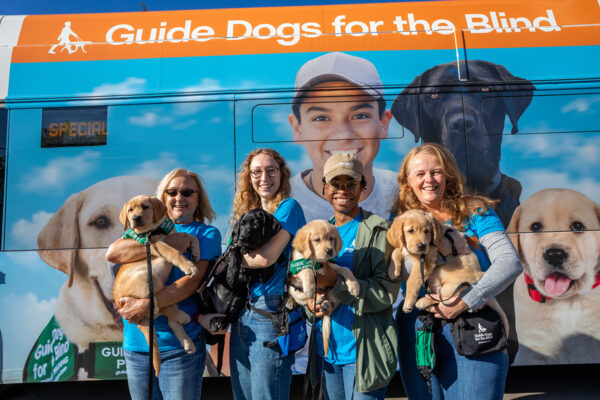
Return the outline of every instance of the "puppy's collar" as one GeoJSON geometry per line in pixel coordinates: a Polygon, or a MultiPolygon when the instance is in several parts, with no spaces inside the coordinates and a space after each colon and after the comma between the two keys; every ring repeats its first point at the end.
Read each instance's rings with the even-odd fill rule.
{"type": "Polygon", "coordinates": [[[311,259],[303,258],[291,261],[290,260],[289,270],[292,276],[306,269],[311,269],[318,270],[322,268],[322,264],[316,261],[313,268],[313,262],[311,259]]]}
{"type": "Polygon", "coordinates": [[[174,224],[172,220],[166,217],[165,217],[158,227],[153,231],[140,234],[135,233],[131,228],[126,231],[122,236],[123,239],[133,239],[142,244],[145,245],[148,237],[153,234],[169,234],[174,228],[174,224]]]}
{"type": "MultiPolygon", "coordinates": [[[[552,300],[552,297],[545,296],[540,292],[539,292],[535,286],[533,278],[524,272],[523,273],[527,287],[528,292],[531,299],[537,302],[544,303],[548,300],[552,300]]],[[[593,289],[600,286],[600,272],[595,277],[595,282],[591,289],[593,289]]]]}

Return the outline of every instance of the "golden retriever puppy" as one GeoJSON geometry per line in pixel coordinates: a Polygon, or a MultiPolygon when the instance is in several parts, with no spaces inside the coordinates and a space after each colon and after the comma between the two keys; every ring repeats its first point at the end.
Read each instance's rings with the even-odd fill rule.
{"type": "MultiPolygon", "coordinates": [[[[456,251],[456,256],[451,252],[446,256],[444,264],[436,265],[440,248],[447,248],[449,244],[442,242],[449,239],[445,236],[444,232],[447,227],[435,219],[431,213],[416,209],[410,210],[395,218],[387,234],[388,242],[396,248],[390,268],[390,275],[399,276],[403,273],[398,271],[404,257],[410,258],[412,262],[412,268],[408,276],[403,311],[407,313],[411,312],[415,306],[420,309],[425,309],[440,302],[428,296],[423,297],[417,300],[421,286],[427,281],[428,291],[444,300],[462,292],[466,287],[457,291],[458,287],[463,283],[475,284],[483,275],[476,255],[471,250],[467,251],[468,245],[464,236],[455,231],[451,233],[456,251]],[[420,258],[424,258],[424,268],[422,273],[420,266],[420,258]]],[[[505,314],[494,298],[486,303],[500,314],[508,334],[508,322],[505,314]]]]}
{"type": "MultiPolygon", "coordinates": [[[[173,265],[177,265],[183,272],[191,276],[195,276],[199,273],[196,266],[175,249],[161,240],[168,234],[176,232],[171,225],[167,232],[160,230],[158,234],[154,232],[160,228],[167,219],[167,208],[158,198],[144,195],[139,195],[128,201],[123,207],[120,217],[126,231],[129,227],[137,236],[152,232],[150,248],[152,259],[152,269],[153,289],[155,293],[163,288],[173,265]]],[[[123,297],[147,298],[150,294],[147,282],[147,260],[143,260],[122,265],[115,279],[113,297],[116,302],[123,297]]],[[[187,353],[192,353],[196,351],[195,346],[184,330],[183,324],[190,322],[190,316],[173,304],[169,306],[154,310],[156,317],[159,313],[167,317],[169,326],[187,353]]],[[[155,333],[153,347],[155,372],[157,376],[160,370],[160,354],[155,333]]],[[[198,260],[200,256],[199,243],[196,237],[190,236],[192,244],[191,251],[193,260],[198,260]]],[[[138,326],[149,344],[149,321],[146,317],[138,326]]]]}
{"type": "Polygon", "coordinates": [[[360,291],[360,286],[357,280],[348,268],[341,267],[329,260],[338,254],[342,246],[342,241],[335,226],[325,220],[313,220],[300,229],[297,233],[292,243],[294,250],[292,255],[291,274],[289,285],[289,293],[296,302],[301,305],[306,305],[307,301],[315,297],[315,291],[317,296],[316,302],[321,305],[321,309],[324,313],[322,324],[324,355],[328,354],[328,342],[331,331],[331,315],[338,306],[339,302],[332,293],[331,289],[336,282],[339,274],[344,278],[349,292],[356,297],[360,291]]]}
{"type": "Polygon", "coordinates": [[[600,311],[600,247],[600,205],[581,193],[570,189],[545,189],[530,195],[515,211],[507,230],[520,257],[525,272],[516,279],[514,287],[515,321],[520,345],[515,362],[522,365],[531,364],[590,363],[600,361],[600,322],[598,318],[600,311]]]}

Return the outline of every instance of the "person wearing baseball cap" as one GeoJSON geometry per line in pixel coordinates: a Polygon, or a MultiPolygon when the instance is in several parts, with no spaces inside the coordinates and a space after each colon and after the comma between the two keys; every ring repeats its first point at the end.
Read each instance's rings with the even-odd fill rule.
{"type": "Polygon", "coordinates": [[[327,218],[331,213],[331,207],[320,190],[324,163],[331,155],[341,152],[355,153],[362,163],[366,189],[361,192],[360,205],[378,215],[388,218],[397,186],[396,172],[373,168],[373,162],[378,153],[381,140],[387,138],[391,114],[383,97],[383,86],[375,66],[369,61],[363,58],[339,52],[331,52],[310,60],[299,69],[295,83],[295,93],[292,103],[292,112],[288,118],[292,129],[295,142],[304,146],[314,166],[291,178],[292,195],[304,208],[307,220],[327,218]]]}
{"type": "MultiPolygon", "coordinates": [[[[391,249],[386,237],[389,221],[360,207],[359,200],[366,187],[363,164],[356,154],[346,152],[332,155],[325,163],[322,172],[323,180],[320,186],[325,197],[333,209],[333,217],[330,221],[337,229],[342,241],[341,250],[334,259],[335,264],[350,269],[358,280],[360,288],[357,295],[352,293],[344,279],[338,278],[332,289],[334,295],[341,303],[331,315],[331,329],[328,354],[324,355],[322,334],[316,334],[309,372],[313,384],[319,380],[319,365],[323,365],[322,386],[327,399],[384,399],[387,387],[396,370],[398,342],[392,307],[401,283],[390,280],[387,271],[391,249]]],[[[309,312],[320,318],[323,314],[319,306],[308,302],[309,312]]],[[[321,333],[320,319],[314,327],[321,333]]]]}

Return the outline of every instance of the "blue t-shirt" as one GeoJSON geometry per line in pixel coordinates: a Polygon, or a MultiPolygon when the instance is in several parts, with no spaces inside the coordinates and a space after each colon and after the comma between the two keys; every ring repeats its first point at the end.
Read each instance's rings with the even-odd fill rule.
{"type": "Polygon", "coordinates": [[[469,242],[479,261],[482,271],[486,271],[489,267],[491,263],[485,251],[479,247],[479,239],[489,233],[499,231],[504,231],[504,227],[500,219],[493,209],[489,208],[484,214],[474,214],[467,220],[463,226],[465,230],[463,233],[469,238],[469,242]]]}
{"type": "MultiPolygon", "coordinates": [[[[331,317],[331,332],[329,340],[329,348],[328,355],[324,358],[328,363],[336,365],[346,365],[356,362],[356,341],[352,329],[355,319],[353,307],[340,303],[334,312],[331,317]]],[[[358,216],[341,226],[337,227],[339,233],[342,240],[342,248],[338,254],[334,259],[337,265],[353,270],[353,259],[357,234],[359,225],[362,220],[362,211],[358,216]]],[[[318,355],[323,356],[323,340],[322,335],[315,335],[318,355]]],[[[318,320],[317,325],[319,332],[322,332],[321,320],[318,320]]]]}
{"type": "MultiPolygon", "coordinates": [[[[175,224],[176,231],[186,233],[197,237],[200,245],[200,259],[204,260],[208,260],[221,254],[221,236],[219,231],[212,226],[199,222],[195,221],[189,224],[175,224]]],[[[161,315],[155,319],[155,330],[157,335],[160,351],[177,349],[182,347],[179,341],[175,336],[168,324],[166,317],[161,315]]],[[[123,336],[124,334],[123,348],[130,351],[143,352],[148,352],[148,345],[143,335],[136,325],[130,323],[123,318],[124,326],[123,336]]],[[[188,297],[177,304],[180,309],[192,317],[197,311],[197,307],[196,302],[193,297],[188,297]]],[[[200,333],[202,327],[192,320],[184,326],[185,331],[192,340],[200,333]]],[[[172,269],[165,286],[167,286],[176,281],[185,275],[176,265],[172,269]]],[[[185,255],[189,260],[189,253],[185,255]]]]}
{"type": "Polygon", "coordinates": [[[279,222],[284,230],[286,230],[291,236],[291,237],[283,252],[283,261],[275,264],[273,276],[264,284],[259,279],[250,287],[250,296],[254,298],[265,295],[280,295],[284,293],[284,288],[288,262],[292,249],[291,243],[296,233],[306,222],[302,208],[297,201],[292,198],[287,198],[280,203],[273,215],[279,222]]]}

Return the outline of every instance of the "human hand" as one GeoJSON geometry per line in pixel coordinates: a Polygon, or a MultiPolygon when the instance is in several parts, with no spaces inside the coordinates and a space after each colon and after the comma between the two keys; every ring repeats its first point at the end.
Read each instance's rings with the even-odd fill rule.
{"type": "Polygon", "coordinates": [[[307,302],[307,306],[311,312],[315,315],[316,318],[320,318],[324,316],[324,312],[321,309],[321,305],[317,303],[316,306],[316,312],[315,309],[314,299],[309,299],[307,302]]]}
{"type": "Polygon", "coordinates": [[[191,247],[191,240],[188,234],[181,232],[177,232],[166,236],[165,240],[163,241],[183,254],[191,247]]]}
{"type": "Polygon", "coordinates": [[[211,321],[215,318],[220,318],[225,317],[225,314],[215,313],[213,314],[197,314],[196,318],[196,322],[200,324],[203,328],[209,332],[214,335],[222,335],[227,332],[227,328],[214,332],[212,331],[210,325],[211,321]]]}
{"type": "MultiPolygon", "coordinates": [[[[463,312],[468,309],[468,306],[463,300],[460,296],[456,295],[442,303],[438,303],[429,307],[427,311],[432,312],[435,318],[446,319],[453,319],[459,316],[463,312]]],[[[434,299],[439,301],[439,297],[435,295],[430,295],[430,297],[434,299]]]]}
{"type": "Polygon", "coordinates": [[[138,324],[145,318],[149,318],[150,302],[148,298],[143,298],[123,297],[119,299],[118,313],[122,316],[128,321],[133,324],[138,324]]]}

